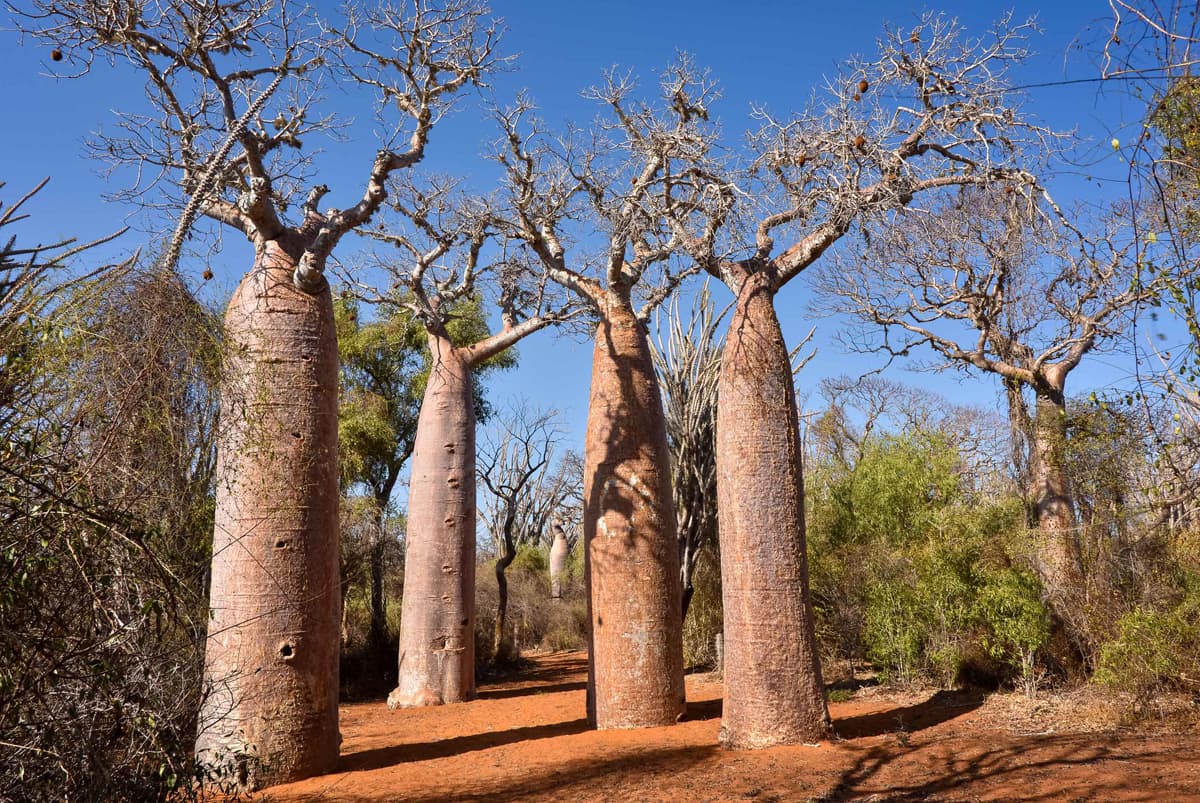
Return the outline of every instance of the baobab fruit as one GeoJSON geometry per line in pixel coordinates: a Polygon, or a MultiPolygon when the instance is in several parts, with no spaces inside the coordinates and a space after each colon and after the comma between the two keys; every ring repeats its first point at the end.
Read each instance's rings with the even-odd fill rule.
{"type": "Polygon", "coordinates": [[[797,165],[802,168],[806,164],[807,158],[807,154],[802,152],[797,158],[797,165]]]}
{"type": "Polygon", "coordinates": [[[869,87],[869,82],[865,79],[861,79],[858,84],[858,91],[860,94],[864,94],[868,91],[869,87]]]}
{"type": "Polygon", "coordinates": [[[51,51],[51,59],[56,62],[62,61],[63,57],[63,54],[61,50],[56,48],[51,51]]]}
{"type": "Polygon", "coordinates": [[[865,144],[866,140],[864,135],[861,134],[855,137],[854,146],[860,151],[865,151],[865,144]]]}
{"type": "Polygon", "coordinates": [[[207,268],[202,272],[202,278],[206,281],[210,280],[214,277],[211,269],[207,268]]]}
{"type": "Polygon", "coordinates": [[[853,100],[858,103],[861,99],[861,96],[858,92],[853,95],[853,100]]]}

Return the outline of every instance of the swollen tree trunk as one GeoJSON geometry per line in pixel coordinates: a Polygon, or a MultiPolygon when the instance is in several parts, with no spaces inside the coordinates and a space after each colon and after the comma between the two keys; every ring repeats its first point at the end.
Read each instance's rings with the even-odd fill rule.
{"type": "Polygon", "coordinates": [[[465,701],[474,698],[474,617],[476,497],[475,488],[475,422],[470,365],[447,337],[429,333],[432,365],[418,420],[410,483],[407,546],[400,632],[398,686],[388,697],[389,708],[413,707],[465,701]]]}
{"type": "Polygon", "coordinates": [[[551,599],[556,600],[562,600],[562,585],[566,572],[569,551],[565,533],[560,525],[556,523],[553,526],[554,537],[549,556],[549,567],[551,586],[551,599]]]}
{"type": "Polygon", "coordinates": [[[584,536],[590,613],[588,715],[597,728],[651,727],[675,723],[685,710],[679,569],[665,425],[660,395],[645,333],[626,299],[610,293],[596,337],[586,445],[584,536]]]}
{"type": "Polygon", "coordinates": [[[766,274],[750,274],[744,279],[724,346],[717,418],[717,474],[719,534],[721,551],[725,662],[725,685],[721,742],[729,748],[756,748],[779,744],[816,742],[828,736],[830,723],[821,675],[810,603],[806,551],[802,471],[798,421],[790,361],[773,304],[773,292],[766,274]]]}
{"type": "Polygon", "coordinates": [[[293,285],[292,272],[298,251],[273,240],[261,248],[253,271],[244,278],[229,304],[225,322],[231,347],[222,394],[222,417],[218,448],[215,526],[204,692],[196,750],[197,757],[249,789],[331,771],[338,757],[338,678],[340,595],[338,546],[337,421],[338,367],[332,304],[327,285],[311,295],[293,285]]]}
{"type": "Polygon", "coordinates": [[[1035,383],[1035,406],[1030,464],[1033,500],[1036,508],[1041,539],[1039,550],[1042,580],[1056,613],[1069,622],[1074,618],[1075,608],[1082,600],[1082,574],[1074,532],[1075,522],[1066,468],[1067,416],[1062,382],[1052,380],[1035,383]]]}

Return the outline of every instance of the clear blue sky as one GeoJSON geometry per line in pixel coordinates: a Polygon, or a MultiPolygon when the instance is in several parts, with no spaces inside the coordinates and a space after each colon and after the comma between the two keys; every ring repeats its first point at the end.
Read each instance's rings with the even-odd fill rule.
{"type": "MultiPolygon", "coordinates": [[[[782,111],[801,107],[813,88],[849,54],[870,54],[885,21],[908,26],[924,8],[939,8],[960,18],[971,32],[980,33],[1008,7],[1020,18],[1036,15],[1044,33],[1032,42],[1037,55],[1016,72],[1020,82],[1034,84],[1097,76],[1089,26],[1107,19],[1108,5],[1101,1],[996,5],[969,3],[917,6],[862,0],[852,3],[744,2],[633,2],[629,0],[577,3],[496,0],[495,13],[506,20],[505,50],[519,54],[518,69],[493,81],[500,99],[526,88],[538,102],[547,121],[589,121],[595,109],[578,94],[613,64],[630,67],[647,82],[679,49],[690,52],[719,79],[725,97],[717,112],[730,132],[743,128],[751,101],[782,111]]],[[[82,140],[90,132],[113,124],[110,109],[137,107],[143,88],[129,73],[100,64],[81,80],[48,79],[49,53],[8,30],[0,34],[0,75],[4,75],[6,124],[0,132],[4,200],[11,200],[48,174],[53,179],[34,207],[35,219],[17,230],[24,241],[47,240],[64,235],[95,236],[117,228],[133,211],[101,201],[107,180],[83,157],[82,140]]],[[[496,402],[521,395],[537,406],[559,408],[565,415],[571,448],[581,448],[590,372],[590,344],[565,340],[544,333],[521,344],[521,367],[490,382],[496,402]]],[[[1138,108],[1124,99],[1120,87],[1106,90],[1086,84],[1030,89],[1028,109],[1054,128],[1077,128],[1081,137],[1106,146],[1096,150],[1103,160],[1085,172],[1094,177],[1124,177],[1121,163],[1107,144],[1121,124],[1137,118],[1138,108]]],[[[488,168],[480,157],[495,134],[472,108],[466,107],[435,132],[425,169],[486,175],[488,168]]],[[[347,205],[359,192],[376,145],[364,136],[347,143],[328,142],[320,163],[319,180],[333,188],[330,204],[347,205]]],[[[822,377],[863,372],[879,364],[842,353],[832,339],[838,320],[818,322],[818,356],[805,370],[802,384],[813,389],[822,377]]],[[[992,382],[892,370],[891,377],[936,389],[954,401],[994,406],[998,400],[992,382]]],[[[202,289],[214,302],[230,291],[251,260],[250,247],[237,235],[226,234],[224,250],[211,264],[217,278],[202,289]]],[[[1119,380],[1129,372],[1128,361],[1119,355],[1098,355],[1072,379],[1072,393],[1081,393],[1119,380]]],[[[794,343],[814,322],[806,309],[808,291],[799,280],[781,292],[779,307],[787,337],[794,343]]],[[[1055,189],[1063,200],[1099,192],[1079,175],[1063,175],[1055,189]]],[[[342,113],[370,121],[370,108],[334,90],[329,101],[342,113]]],[[[126,252],[145,242],[145,234],[134,232],[122,240],[126,252]]],[[[194,262],[181,266],[198,283],[203,266],[194,262]]],[[[345,259],[357,244],[346,241],[338,253],[345,259]]]]}

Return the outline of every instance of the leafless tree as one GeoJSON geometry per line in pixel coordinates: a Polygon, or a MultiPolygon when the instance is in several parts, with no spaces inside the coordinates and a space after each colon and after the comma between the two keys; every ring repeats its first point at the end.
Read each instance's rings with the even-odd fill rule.
{"type": "Polygon", "coordinates": [[[498,114],[505,136],[496,154],[507,174],[507,229],[545,265],[550,277],[586,302],[598,320],[585,454],[584,540],[592,624],[590,634],[589,717],[600,728],[654,726],[674,723],[683,711],[684,697],[677,544],[665,423],[646,334],[647,317],[697,266],[676,260],[681,238],[664,227],[665,204],[698,205],[705,189],[692,168],[705,160],[716,133],[706,120],[714,86],[686,60],[663,71],[657,101],[641,100],[631,76],[613,71],[587,93],[605,112],[590,131],[572,129],[557,138],[540,129],[528,100],[498,114]]]}
{"type": "Polygon", "coordinates": [[[89,245],[67,240],[28,248],[9,234],[35,202],[35,191],[0,209],[0,515],[0,734],[0,798],[28,800],[162,799],[179,794],[193,773],[190,757],[199,693],[201,648],[207,610],[203,594],[211,529],[211,485],[215,444],[213,430],[219,348],[212,313],[194,300],[176,275],[139,266],[132,260],[98,269],[80,268],[89,245]]]}
{"type": "Polygon", "coordinates": [[[347,7],[343,19],[327,22],[309,10],[267,0],[114,4],[100,0],[27,0],[18,19],[25,30],[62,53],[65,70],[80,75],[106,60],[128,63],[146,80],[146,107],[122,113],[117,132],[96,137],[93,150],[116,167],[135,167],[133,186],[119,194],[147,206],[178,208],[189,198],[183,222],[195,211],[243,234],[254,248],[255,261],[230,302],[226,320],[230,350],[224,391],[206,678],[208,685],[196,754],[249,788],[330,770],[338,756],[337,357],[331,300],[324,272],[330,253],[346,234],[369,221],[385,199],[387,178],[422,161],[433,127],[461,89],[480,84],[497,64],[497,28],[484,8],[469,0],[411,6],[347,7]],[[320,93],[335,82],[361,90],[377,104],[384,141],[366,172],[360,197],[347,208],[318,208],[329,188],[310,184],[312,137],[334,131],[340,122],[319,107],[320,93]]]}
{"type": "Polygon", "coordinates": [[[977,407],[951,403],[944,397],[928,390],[885,379],[875,374],[854,378],[844,376],[821,380],[820,394],[825,406],[806,431],[807,452],[819,462],[832,463],[843,469],[851,469],[862,456],[864,445],[877,431],[905,432],[918,431],[946,433],[963,462],[960,474],[969,486],[964,491],[976,494],[1013,490],[1007,447],[1008,432],[1005,422],[992,411],[977,407]]]}
{"type": "Polygon", "coordinates": [[[1030,25],[1014,24],[1007,16],[985,35],[970,39],[956,21],[927,13],[912,30],[886,29],[874,60],[850,60],[813,99],[807,111],[786,119],[758,108],[759,127],[752,135],[753,160],[745,171],[725,169],[713,175],[699,212],[690,204],[667,205],[692,214],[670,216],[671,229],[698,263],[729,286],[738,299],[724,346],[717,431],[718,489],[727,665],[722,741],[731,747],[818,741],[828,732],[829,722],[812,624],[803,533],[803,489],[797,416],[788,355],[774,307],[774,295],[858,225],[949,187],[1012,181],[1028,194],[1037,191],[1031,175],[1022,171],[1023,148],[1041,149],[1050,134],[1023,121],[1006,89],[1006,70],[1024,56],[1030,25]],[[797,683],[779,683],[781,677],[797,678],[797,683]]]}
{"type": "Polygon", "coordinates": [[[1170,303],[1166,310],[1149,309],[1139,319],[1139,333],[1157,328],[1156,320],[1165,324],[1155,335],[1169,343],[1148,343],[1137,364],[1138,400],[1152,429],[1163,469],[1174,476],[1160,482],[1162,509],[1169,519],[1177,520],[1181,510],[1187,509],[1200,483],[1196,457],[1200,450],[1196,429],[1185,425],[1194,414],[1197,381],[1200,377],[1200,283],[1189,267],[1198,261],[1200,216],[1196,204],[1200,175],[1200,142],[1196,125],[1200,112],[1200,89],[1194,76],[1200,45],[1200,21],[1194,4],[1184,2],[1152,3],[1110,0],[1111,15],[1096,26],[1100,76],[1120,81],[1139,113],[1130,118],[1113,143],[1128,166],[1128,192],[1135,201],[1129,208],[1133,236],[1151,243],[1152,262],[1160,272],[1184,268],[1170,290],[1170,303]],[[1169,332],[1181,322],[1187,333],[1178,340],[1169,332]],[[1162,407],[1175,408],[1166,417],[1157,414],[1162,407]]]}
{"type": "MultiPolygon", "coordinates": [[[[1069,228],[1053,214],[1041,214],[1007,186],[967,190],[931,209],[898,215],[887,229],[871,229],[871,246],[859,255],[842,254],[819,274],[818,284],[832,309],[849,313],[864,321],[867,338],[856,341],[857,346],[896,356],[929,347],[942,361],[936,367],[965,367],[997,375],[1017,387],[1031,391],[1035,401],[1032,419],[1019,427],[1030,434],[1030,483],[1026,490],[1036,511],[1042,534],[1037,556],[1038,569],[1056,614],[1068,624],[1086,608],[1086,580],[1066,461],[1067,427],[1066,378],[1091,352],[1116,346],[1127,331],[1134,310],[1162,296],[1171,278],[1148,271],[1130,281],[1130,267],[1140,262],[1132,240],[1117,218],[1090,220],[1084,211],[1074,214],[1069,228]]],[[[1026,415],[1023,403],[1012,413],[1019,418],[1026,415]]],[[[1075,626],[1077,639],[1089,629],[1075,626]]]]}
{"type": "Polygon", "coordinates": [[[519,546],[540,541],[564,500],[563,475],[555,477],[551,471],[554,452],[562,436],[556,411],[537,412],[521,404],[500,420],[499,430],[486,440],[480,455],[478,474],[486,489],[485,520],[497,550],[495,569],[499,595],[493,642],[493,661],[500,663],[513,659],[512,646],[506,631],[508,599],[506,571],[516,557],[519,546]]]}

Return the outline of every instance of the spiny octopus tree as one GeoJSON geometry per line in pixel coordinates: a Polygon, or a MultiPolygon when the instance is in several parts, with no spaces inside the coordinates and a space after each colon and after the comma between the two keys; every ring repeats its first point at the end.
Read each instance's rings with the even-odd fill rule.
{"type": "Polygon", "coordinates": [[[675,723],[684,711],[681,608],[674,511],[670,482],[670,465],[662,403],[647,338],[647,317],[697,267],[675,261],[680,239],[665,228],[663,202],[697,205],[704,188],[695,182],[689,165],[704,158],[712,139],[705,109],[713,88],[683,63],[663,72],[660,104],[635,99],[632,79],[613,73],[587,94],[609,110],[591,133],[574,130],[557,139],[524,124],[531,108],[525,102],[498,116],[507,136],[497,155],[508,176],[508,231],[541,260],[551,278],[581,299],[597,318],[585,452],[584,524],[585,562],[590,608],[588,718],[599,728],[649,727],[675,723]]]}
{"type": "Polygon", "coordinates": [[[495,231],[492,211],[485,201],[461,198],[453,181],[437,177],[418,183],[406,177],[394,180],[391,207],[405,223],[390,230],[383,224],[368,236],[395,247],[395,253],[375,260],[393,276],[392,292],[375,299],[406,308],[426,329],[431,360],[418,421],[411,466],[404,587],[400,630],[398,686],[387,698],[390,708],[424,706],[465,701],[475,697],[476,420],[473,373],[525,337],[572,314],[571,304],[559,304],[544,274],[511,257],[503,237],[495,231]],[[471,343],[455,343],[449,326],[456,304],[486,291],[493,291],[502,322],[501,331],[471,343]]]}
{"type": "Polygon", "coordinates": [[[255,259],[229,303],[225,319],[230,345],[223,387],[204,701],[195,752],[213,772],[249,788],[329,771],[337,759],[338,625],[337,351],[331,298],[324,272],[329,255],[345,235],[369,221],[386,197],[385,179],[422,161],[434,125],[458,91],[481,82],[496,63],[497,30],[486,9],[467,0],[365,10],[351,5],[336,24],[286,2],[267,0],[124,2],[101,0],[30,0],[20,25],[53,48],[52,60],[81,75],[103,59],[128,64],[145,78],[147,109],[119,113],[118,132],[99,135],[92,149],[117,167],[136,166],[135,186],[120,195],[141,204],[179,208],[188,196],[183,223],[198,213],[246,236],[255,259]],[[309,188],[312,137],[335,132],[341,121],[317,108],[320,90],[335,82],[361,89],[378,104],[385,140],[365,172],[362,194],[347,208],[318,208],[328,190],[323,184],[309,188]]]}
{"type": "Polygon", "coordinates": [[[812,743],[828,737],[830,725],[814,633],[808,584],[800,439],[791,368],[775,305],[777,293],[862,221],[908,205],[918,196],[953,187],[1005,180],[1030,189],[1033,179],[1019,168],[1025,143],[1041,146],[1048,133],[1023,121],[1005,84],[1006,69],[1024,56],[1027,25],[1012,25],[1008,17],[982,38],[968,40],[957,22],[929,13],[911,31],[886,30],[874,61],[852,60],[814,98],[806,112],[780,120],[764,109],[754,111],[761,124],[751,136],[752,159],[747,169],[710,174],[712,193],[704,223],[672,215],[671,226],[695,261],[728,286],[737,299],[723,351],[717,424],[717,478],[726,661],[721,743],[731,748],[755,748],[784,743],[812,743]]]}

